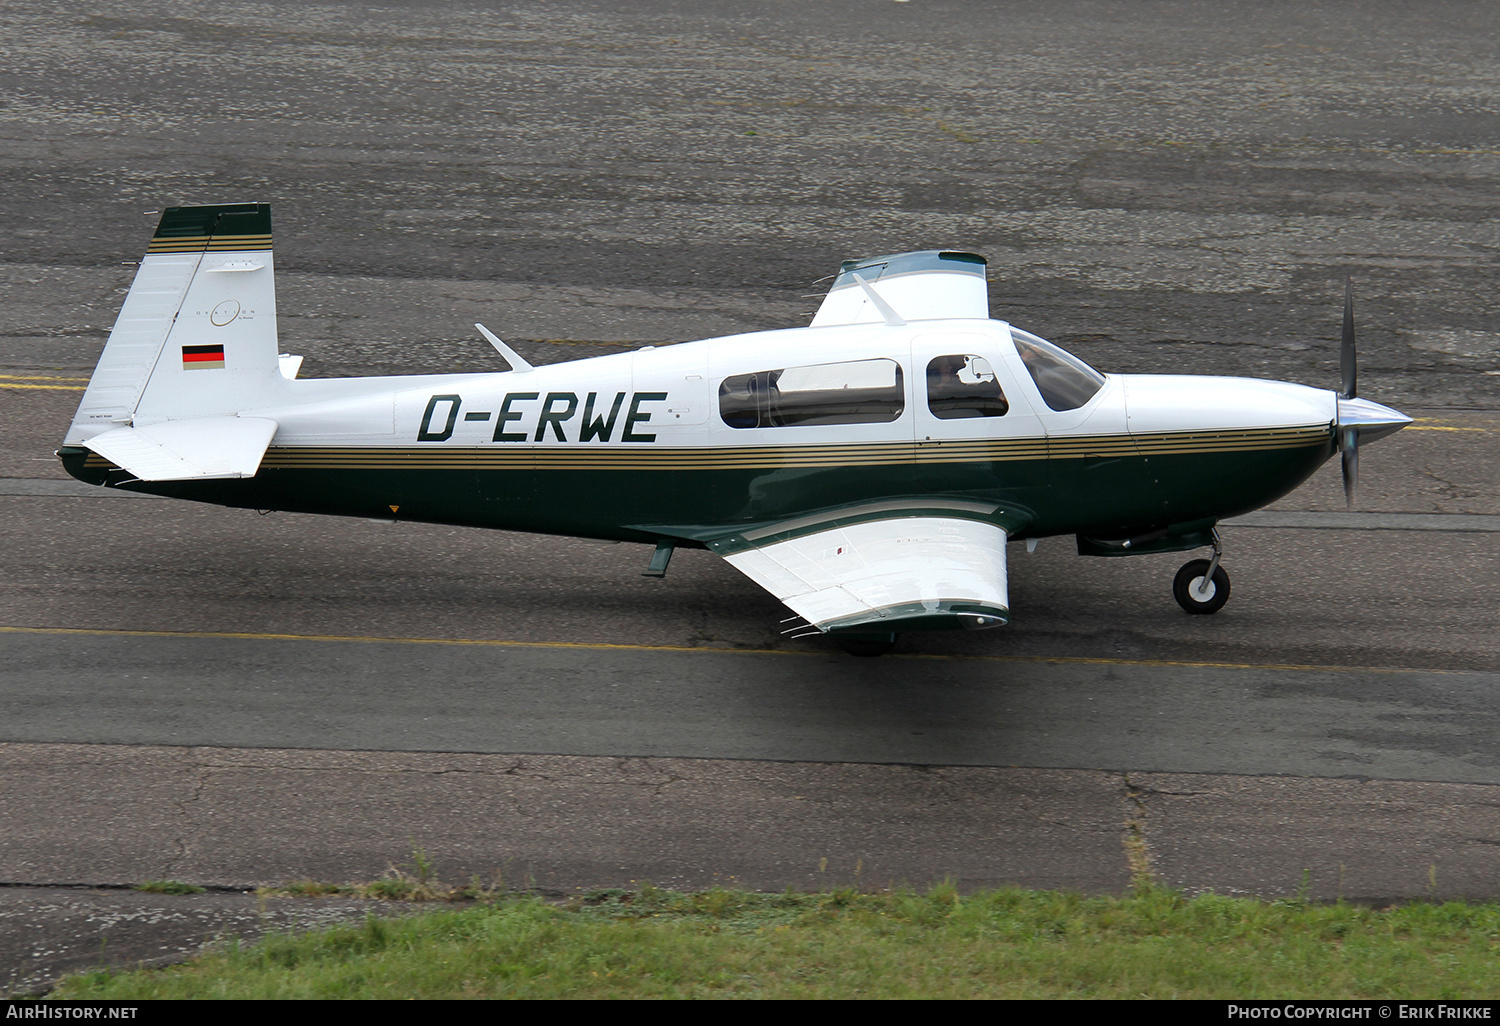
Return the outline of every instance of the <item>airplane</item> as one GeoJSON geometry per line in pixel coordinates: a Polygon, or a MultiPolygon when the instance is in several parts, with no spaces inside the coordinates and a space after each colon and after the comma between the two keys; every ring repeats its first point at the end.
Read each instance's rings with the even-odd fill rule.
{"type": "Polygon", "coordinates": [[[510,367],[502,372],[301,380],[300,357],[279,352],[269,204],[228,204],[165,209],[58,454],[71,476],[98,485],[233,507],[459,525],[653,544],[645,575],[664,576],[676,547],[708,548],[789,607],[782,633],[827,636],[853,655],[881,655],[902,632],[993,628],[1008,622],[1007,543],[1074,534],[1079,554],[1112,557],[1211,548],[1211,558],[1188,561],[1173,579],[1173,597],[1188,614],[1214,614],[1230,595],[1217,524],[1286,495],[1338,451],[1352,509],[1360,446],[1411,423],[1404,414],[1357,396],[1352,297],[1346,284],[1339,391],[1244,377],[1103,374],[1058,346],[989,315],[984,257],[937,249],[844,261],[810,325],[674,344],[535,367],[482,325],[475,325],[510,367]]]}

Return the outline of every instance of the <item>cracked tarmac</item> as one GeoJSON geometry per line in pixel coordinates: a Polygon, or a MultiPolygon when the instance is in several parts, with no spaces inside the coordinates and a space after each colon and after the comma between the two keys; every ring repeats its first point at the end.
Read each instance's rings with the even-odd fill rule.
{"type": "Polygon", "coordinates": [[[1119,893],[1142,871],[1181,891],[1383,902],[1419,895],[1438,899],[1492,897],[1500,822],[1500,786],[1483,784],[992,767],[948,767],[731,760],[25,744],[0,745],[4,773],[28,780],[25,798],[7,797],[0,874],[31,884],[0,888],[0,992],[34,992],[59,973],[98,964],[160,964],[221,936],[308,929],[376,914],[404,914],[416,906],[333,898],[260,897],[250,889],[308,879],[336,883],[376,879],[420,848],[448,883],[476,880],[556,897],[602,887],[805,889],[931,885],[949,878],[965,889],[1008,885],[1119,893]],[[149,878],[212,883],[212,894],[163,897],[121,889],[149,878]]]}
{"type": "MultiPolygon", "coordinates": [[[[807,321],[817,281],[847,257],[947,245],[988,255],[992,310],[1112,371],[1235,374],[1334,384],[1343,277],[1354,277],[1364,393],[1422,418],[1361,456],[1363,509],[1397,513],[1500,515],[1500,294],[1495,290],[1498,60],[1488,7],[1450,0],[1398,5],[1015,2],[979,19],[970,5],[806,2],[794,9],[655,0],[618,11],[567,0],[500,6],[95,1],[87,10],[0,0],[0,163],[8,185],[0,231],[0,478],[60,480],[51,452],[118,308],[156,209],[175,202],[271,201],[276,211],[280,334],[309,377],[497,368],[471,324],[483,321],[538,364],[807,321]]],[[[125,669],[105,642],[0,636],[9,691],[1,725],[0,962],[21,989],[92,961],[156,961],[220,932],[302,927],[365,907],[222,892],[172,899],[107,888],[171,874],[234,887],[304,875],[375,877],[423,843],[450,879],[496,870],[554,892],[647,878],[660,885],[802,886],[942,878],[1118,891],[1142,865],[1177,886],[1253,894],[1349,898],[1494,897],[1500,872],[1491,676],[1500,672],[1495,534],[1228,528],[1237,598],[1219,617],[1176,616],[1152,559],[1079,563],[1057,546],[1012,564],[1016,620],[1001,636],[917,640],[869,686],[775,635],[776,606],[720,565],[680,554],[666,583],[642,584],[634,548],[183,507],[0,492],[0,625],[105,631],[290,633],[775,651],[749,672],[705,677],[686,699],[641,659],[582,653],[513,690],[435,648],[361,678],[338,657],[277,677],[254,646],[183,658],[179,638],[137,648],[125,669]],[[1103,670],[1094,686],[1012,671],[995,656],[1370,667],[1237,686],[1228,670],[1103,670]],[[1011,732],[978,742],[952,724],[1011,732]],[[471,690],[440,686],[459,665],[471,690]]],[[[1327,467],[1276,510],[1343,510],[1337,468],[1327,467]]]]}

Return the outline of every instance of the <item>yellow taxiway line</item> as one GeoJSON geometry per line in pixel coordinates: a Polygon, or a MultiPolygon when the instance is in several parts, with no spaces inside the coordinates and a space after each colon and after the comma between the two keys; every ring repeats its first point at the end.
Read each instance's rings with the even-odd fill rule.
{"type": "MultiPolygon", "coordinates": [[[[496,639],[456,639],[365,636],[307,635],[240,632],[168,631],[0,626],[0,634],[64,635],[294,641],[469,646],[505,648],[691,653],[726,655],[764,655],[790,657],[817,657],[835,654],[830,652],[593,642],[545,642],[496,639]]],[[[953,655],[936,654],[897,654],[884,657],[890,659],[1158,667],[1353,673],[1419,673],[1454,674],[1468,671],[1413,667],[1380,667],[1304,664],[1254,663],[1095,657],[953,655]]]]}
{"type": "Polygon", "coordinates": [[[85,385],[35,384],[31,382],[87,382],[87,378],[55,376],[25,375],[6,375],[0,374],[0,388],[66,390],[85,390],[85,385]]]}
{"type": "Polygon", "coordinates": [[[86,386],[52,385],[32,384],[21,384],[5,381],[0,381],[0,388],[23,389],[58,390],[74,390],[81,391],[85,390],[86,386]]]}
{"type": "Polygon", "coordinates": [[[1485,427],[1466,427],[1454,426],[1451,422],[1435,418],[1419,418],[1403,430],[1410,431],[1431,431],[1488,433],[1493,429],[1485,427]]]}

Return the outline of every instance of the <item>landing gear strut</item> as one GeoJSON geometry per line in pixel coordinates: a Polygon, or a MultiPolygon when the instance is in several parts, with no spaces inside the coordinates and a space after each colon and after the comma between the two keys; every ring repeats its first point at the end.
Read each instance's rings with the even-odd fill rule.
{"type": "Polygon", "coordinates": [[[1213,555],[1211,560],[1193,560],[1183,565],[1177,573],[1173,583],[1173,595],[1180,606],[1189,614],[1211,614],[1217,612],[1227,601],[1230,595],[1230,583],[1228,575],[1220,565],[1222,550],[1219,534],[1216,528],[1213,533],[1213,555]]]}

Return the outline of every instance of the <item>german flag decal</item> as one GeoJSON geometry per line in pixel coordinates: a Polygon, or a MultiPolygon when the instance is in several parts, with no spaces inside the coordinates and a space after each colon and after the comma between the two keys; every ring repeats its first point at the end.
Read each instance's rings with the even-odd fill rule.
{"type": "Polygon", "coordinates": [[[182,361],[184,370],[198,369],[221,369],[225,368],[224,346],[220,344],[210,345],[182,346],[182,361]]]}

